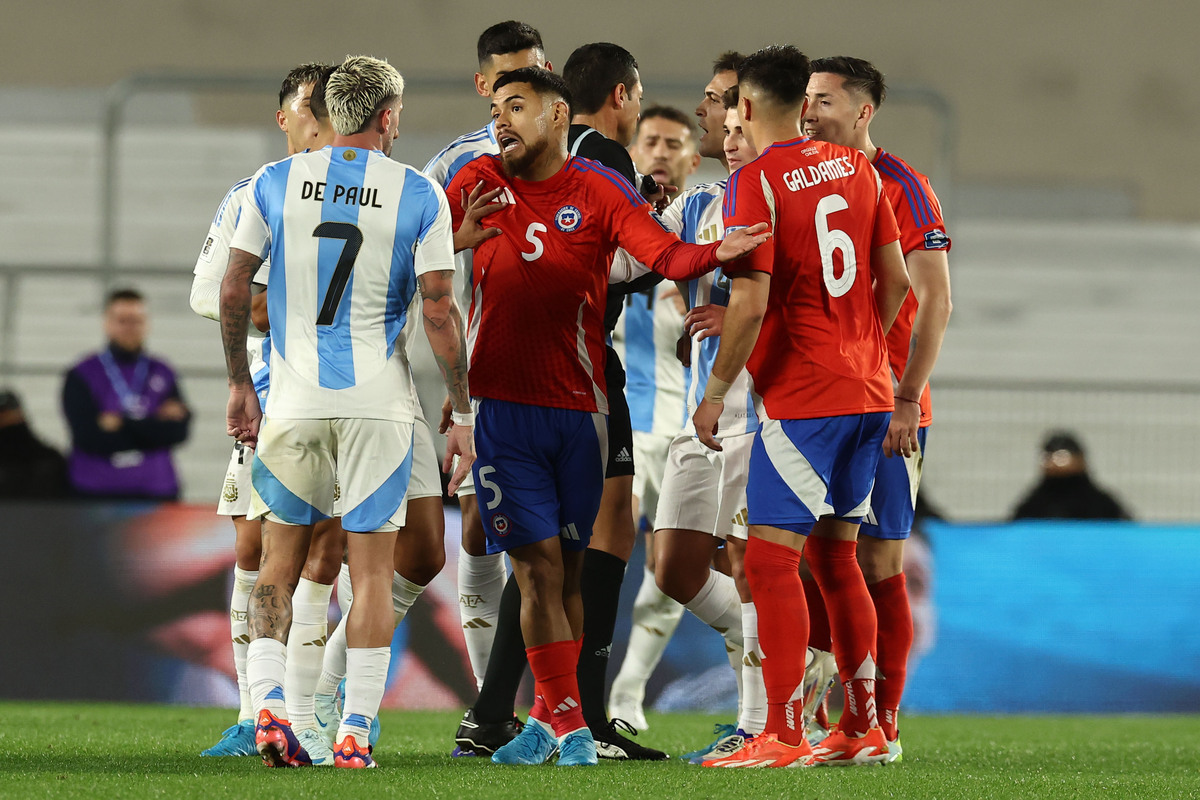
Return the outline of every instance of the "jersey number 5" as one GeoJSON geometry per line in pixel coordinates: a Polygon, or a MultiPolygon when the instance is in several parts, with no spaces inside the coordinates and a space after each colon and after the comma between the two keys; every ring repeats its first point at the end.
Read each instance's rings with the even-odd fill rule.
{"type": "Polygon", "coordinates": [[[521,251],[521,255],[523,259],[529,262],[535,261],[543,255],[544,251],[544,246],[542,241],[538,238],[537,233],[546,233],[548,229],[544,224],[535,222],[530,224],[526,233],[526,240],[534,246],[532,252],[528,252],[521,251]]]}
{"type": "Polygon", "coordinates": [[[362,246],[363,236],[360,230],[352,224],[341,222],[323,222],[314,229],[313,237],[345,240],[316,322],[317,326],[327,326],[333,324],[341,300],[349,280],[350,274],[362,246]]]}
{"type": "Polygon", "coordinates": [[[823,279],[830,296],[836,298],[846,294],[853,285],[856,275],[856,259],[854,246],[850,237],[845,231],[838,229],[830,229],[828,222],[829,215],[848,208],[848,202],[840,195],[835,193],[822,198],[816,205],[815,223],[822,264],[823,279]],[[839,250],[842,252],[842,273],[840,277],[835,277],[834,253],[839,250]]]}

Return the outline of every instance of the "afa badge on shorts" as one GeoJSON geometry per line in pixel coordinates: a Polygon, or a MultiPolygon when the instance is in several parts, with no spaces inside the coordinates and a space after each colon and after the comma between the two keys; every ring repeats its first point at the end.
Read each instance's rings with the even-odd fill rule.
{"type": "Polygon", "coordinates": [[[227,475],[223,487],[222,498],[229,503],[235,502],[238,498],[238,488],[236,476],[231,473],[227,475]]]}
{"type": "Polygon", "coordinates": [[[561,232],[570,233],[578,229],[582,220],[582,215],[580,211],[576,206],[568,205],[560,208],[555,215],[555,225],[561,232]]]}

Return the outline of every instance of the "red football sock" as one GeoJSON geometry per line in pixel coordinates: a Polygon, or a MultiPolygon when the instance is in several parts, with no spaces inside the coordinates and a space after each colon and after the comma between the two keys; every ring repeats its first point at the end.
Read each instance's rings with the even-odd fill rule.
{"type": "Polygon", "coordinates": [[[827,651],[832,651],[829,617],[825,604],[818,585],[815,579],[803,579],[802,581],[809,612],[810,631],[809,636],[809,646],[827,651]]]}
{"type": "Polygon", "coordinates": [[[530,667],[535,679],[538,698],[544,704],[556,735],[562,735],[586,727],[580,705],[578,685],[576,674],[578,655],[578,647],[575,640],[567,640],[526,648],[530,667]]]}
{"type": "Polygon", "coordinates": [[[800,691],[803,681],[807,647],[808,617],[804,593],[798,573],[800,553],[792,548],[751,537],[746,547],[745,568],[758,616],[759,636],[768,709],[765,732],[777,734],[781,742],[794,746],[800,744],[804,736],[802,718],[803,695],[800,691]]]}
{"type": "Polygon", "coordinates": [[[856,559],[856,542],[810,537],[804,549],[810,568],[819,585],[828,609],[833,648],[845,694],[845,707],[838,727],[849,735],[861,734],[878,724],[874,696],[875,670],[875,645],[877,630],[875,608],[856,559]]]}
{"type": "Polygon", "coordinates": [[[553,727],[553,719],[548,707],[544,699],[543,688],[541,683],[535,680],[534,693],[534,702],[529,713],[529,717],[543,723],[549,727],[553,727]]]}
{"type": "Polygon", "coordinates": [[[901,573],[892,577],[868,586],[876,610],[878,622],[877,647],[878,678],[876,692],[881,726],[889,741],[897,737],[897,716],[906,680],[907,663],[914,639],[914,631],[905,575],[901,573]]]}

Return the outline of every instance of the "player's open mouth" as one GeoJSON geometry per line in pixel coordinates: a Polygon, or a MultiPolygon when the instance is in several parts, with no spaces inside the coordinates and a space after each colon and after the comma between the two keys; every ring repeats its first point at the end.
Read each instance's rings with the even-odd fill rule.
{"type": "Polygon", "coordinates": [[[500,145],[501,152],[511,152],[520,146],[520,140],[511,136],[500,136],[497,143],[500,145]]]}

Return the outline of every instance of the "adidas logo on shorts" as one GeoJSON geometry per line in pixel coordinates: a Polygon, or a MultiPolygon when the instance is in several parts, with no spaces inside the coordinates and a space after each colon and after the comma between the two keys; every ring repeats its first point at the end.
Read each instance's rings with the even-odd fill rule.
{"type": "Polygon", "coordinates": [[[615,459],[615,463],[628,463],[632,462],[632,458],[627,448],[622,447],[615,459]]]}

